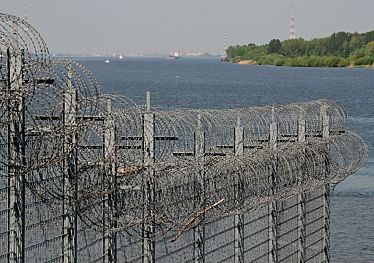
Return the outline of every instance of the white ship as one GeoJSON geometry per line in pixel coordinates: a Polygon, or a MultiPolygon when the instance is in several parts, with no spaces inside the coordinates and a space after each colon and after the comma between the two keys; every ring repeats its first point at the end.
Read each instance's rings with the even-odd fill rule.
{"type": "Polygon", "coordinates": [[[179,50],[175,52],[174,53],[169,55],[169,58],[179,59],[182,58],[181,53],[179,50]]]}

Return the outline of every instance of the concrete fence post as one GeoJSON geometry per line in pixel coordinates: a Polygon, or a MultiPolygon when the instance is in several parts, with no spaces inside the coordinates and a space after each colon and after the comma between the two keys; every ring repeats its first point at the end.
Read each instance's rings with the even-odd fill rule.
{"type": "MultiPolygon", "coordinates": [[[[197,198],[203,198],[195,201],[199,204],[203,203],[205,206],[205,180],[204,167],[203,163],[205,154],[205,135],[202,124],[201,115],[202,114],[198,114],[197,119],[197,129],[195,133],[194,140],[195,140],[194,153],[195,157],[198,162],[201,162],[201,166],[200,173],[197,177],[197,180],[199,180],[202,188],[203,196],[197,198]]],[[[205,263],[205,229],[204,218],[198,225],[194,227],[193,232],[194,230],[194,262],[199,263],[205,263]]],[[[198,182],[195,183],[198,184],[198,182]]]]}
{"type": "MultiPolygon", "coordinates": [[[[244,214],[238,214],[234,216],[234,244],[235,254],[234,263],[244,263],[244,214]]],[[[242,156],[244,152],[244,129],[240,125],[240,119],[238,118],[236,126],[234,130],[234,152],[235,156],[242,156]]],[[[237,202],[240,202],[241,197],[242,185],[240,175],[238,175],[238,178],[236,190],[236,194],[237,202]]]]}
{"type": "MultiPolygon", "coordinates": [[[[324,220],[323,225],[324,223],[323,230],[323,254],[322,258],[323,262],[330,262],[330,184],[326,183],[323,187],[323,216],[324,220]]],[[[330,137],[330,117],[328,113],[328,107],[322,104],[321,109],[321,116],[322,128],[321,126],[322,134],[322,138],[326,140],[330,137]]]]}
{"type": "Polygon", "coordinates": [[[106,115],[104,119],[104,149],[103,147],[105,164],[104,169],[103,188],[104,192],[103,203],[103,249],[104,263],[112,263],[117,262],[116,249],[117,249],[116,234],[112,231],[116,226],[114,215],[115,201],[115,193],[112,188],[112,187],[116,185],[116,171],[115,156],[116,152],[115,147],[115,125],[114,120],[112,114],[112,100],[108,98],[107,103],[107,110],[106,115]]]}
{"type": "MultiPolygon", "coordinates": [[[[271,183],[271,190],[269,194],[271,195],[271,201],[268,206],[268,240],[269,238],[268,245],[269,254],[268,257],[268,263],[277,262],[278,245],[277,234],[277,202],[275,196],[276,196],[277,178],[277,157],[275,153],[272,163],[272,171],[269,180],[270,185],[271,183]]],[[[271,112],[271,120],[269,130],[269,145],[270,149],[275,150],[277,149],[278,137],[278,128],[275,113],[275,107],[272,107],[271,112]]]]}
{"type": "MultiPolygon", "coordinates": [[[[25,148],[25,118],[24,97],[17,95],[8,100],[8,105],[7,107],[9,123],[7,128],[8,138],[7,168],[8,182],[8,258],[8,262],[15,263],[24,262],[25,258],[25,176],[21,171],[22,167],[26,165],[25,148]]],[[[13,23],[14,50],[7,50],[8,84],[8,88],[10,92],[16,91],[21,89],[23,84],[23,51],[18,48],[17,24],[13,23]]]]}
{"type": "MultiPolygon", "coordinates": [[[[298,263],[302,263],[305,262],[305,196],[304,192],[300,192],[297,196],[298,200],[297,213],[298,211],[298,263]]],[[[301,144],[306,142],[306,126],[305,113],[301,112],[298,117],[297,142],[301,144]]],[[[304,177],[304,173],[299,176],[304,177]]],[[[301,179],[300,181],[300,185],[302,183],[301,179]]]]}
{"type": "Polygon", "coordinates": [[[154,163],[155,159],[155,117],[154,113],[150,113],[150,94],[151,93],[147,92],[147,112],[143,114],[143,160],[144,166],[148,167],[145,178],[143,181],[144,220],[143,227],[143,263],[151,263],[155,262],[155,243],[154,236],[155,232],[154,217],[154,202],[155,194],[154,190],[155,184],[154,171],[152,167],[154,163]]]}
{"type": "MultiPolygon", "coordinates": [[[[64,145],[64,150],[67,157],[64,164],[63,185],[63,261],[65,263],[71,263],[76,262],[77,250],[76,243],[77,237],[76,233],[77,221],[76,215],[75,200],[77,192],[77,136],[75,132],[69,132],[65,134],[64,145]]],[[[73,72],[70,64],[67,73],[68,80],[67,87],[64,98],[64,125],[68,131],[74,131],[77,126],[77,100],[75,87],[72,82],[73,72]]]]}

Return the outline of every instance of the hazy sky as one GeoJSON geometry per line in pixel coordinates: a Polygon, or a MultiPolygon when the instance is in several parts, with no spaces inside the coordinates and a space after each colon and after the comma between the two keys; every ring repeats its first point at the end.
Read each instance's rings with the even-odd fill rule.
{"type": "Polygon", "coordinates": [[[26,3],[30,23],[41,33],[48,45],[51,52],[84,53],[115,53],[130,54],[134,53],[153,54],[166,54],[174,50],[179,49],[183,52],[195,51],[219,54],[223,52],[225,30],[228,44],[266,43],[273,38],[288,39],[290,23],[291,7],[295,3],[296,30],[298,36],[308,39],[319,36],[325,36],[337,31],[365,32],[374,29],[373,11],[374,7],[374,0],[218,0],[64,0],[0,0],[0,11],[24,17],[26,3]]]}

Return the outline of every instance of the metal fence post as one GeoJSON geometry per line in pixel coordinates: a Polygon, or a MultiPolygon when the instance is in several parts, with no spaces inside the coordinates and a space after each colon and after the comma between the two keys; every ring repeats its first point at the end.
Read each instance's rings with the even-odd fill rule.
{"type": "MultiPolygon", "coordinates": [[[[68,157],[64,164],[63,185],[63,263],[71,263],[76,262],[77,251],[76,246],[76,240],[77,236],[76,233],[77,221],[75,204],[74,204],[77,191],[77,136],[75,132],[69,134],[68,132],[65,136],[64,145],[64,150],[68,157]]],[[[68,79],[67,88],[64,98],[64,125],[69,131],[76,129],[77,125],[77,96],[75,88],[72,82],[73,72],[71,67],[69,64],[67,75],[68,79]]]]}
{"type": "MultiPolygon", "coordinates": [[[[323,225],[324,223],[323,232],[323,259],[322,257],[323,262],[330,262],[330,206],[330,184],[326,183],[323,187],[323,216],[324,220],[323,225]]],[[[328,114],[327,110],[328,110],[327,106],[323,105],[324,106],[321,106],[322,136],[323,139],[328,139],[330,136],[330,117],[328,114]]]]}
{"type": "MultiPolygon", "coordinates": [[[[155,231],[154,220],[154,211],[153,207],[154,203],[154,183],[154,178],[155,174],[151,167],[150,167],[146,178],[143,182],[144,213],[143,234],[143,263],[151,263],[155,262],[155,246],[154,235],[155,231]]],[[[143,162],[145,166],[153,166],[155,155],[155,144],[154,140],[155,128],[155,115],[150,112],[150,94],[151,93],[147,92],[147,112],[143,116],[143,162]]]]}
{"type": "Polygon", "coordinates": [[[108,98],[107,103],[107,115],[104,119],[104,150],[105,168],[103,184],[104,184],[103,217],[104,222],[103,227],[103,247],[104,263],[113,263],[117,261],[116,252],[117,247],[116,242],[116,233],[111,231],[116,227],[113,212],[114,214],[115,200],[115,194],[112,187],[116,185],[116,175],[115,152],[115,125],[114,120],[112,114],[112,100],[108,98]]]}
{"type": "MultiPolygon", "coordinates": [[[[10,121],[8,125],[8,158],[7,162],[8,170],[8,248],[8,262],[15,263],[24,262],[25,258],[25,175],[21,173],[21,168],[26,164],[25,155],[25,118],[24,97],[17,95],[8,100],[8,112],[10,121]]],[[[23,59],[22,50],[17,49],[18,45],[17,30],[17,25],[13,22],[13,33],[15,49],[11,52],[8,48],[7,52],[8,62],[7,60],[8,73],[8,88],[10,92],[20,90],[23,84],[23,74],[22,69],[23,59]]]]}
{"type": "MultiPolygon", "coordinates": [[[[297,197],[298,197],[298,205],[297,209],[298,215],[298,263],[301,263],[305,262],[305,203],[304,192],[300,192],[297,197]]],[[[298,120],[297,141],[299,143],[305,143],[306,139],[306,125],[305,114],[303,111],[299,116],[298,120]]],[[[301,180],[300,183],[302,183],[301,180]]],[[[305,175],[300,175],[303,176],[305,175]]]]}
{"type": "MultiPolygon", "coordinates": [[[[205,263],[205,246],[204,242],[205,236],[205,227],[203,219],[198,225],[194,227],[194,257],[196,263],[205,263]]],[[[194,154],[197,161],[202,162],[204,161],[205,149],[205,136],[201,120],[201,114],[198,114],[197,125],[197,130],[195,133],[195,150],[194,154]]],[[[201,168],[200,175],[202,178],[202,189],[204,197],[203,201],[205,205],[205,195],[204,168],[202,163],[201,168]]],[[[197,197],[200,198],[202,197],[197,197]]]]}
{"type": "MultiPolygon", "coordinates": [[[[234,242],[235,254],[234,263],[244,263],[244,214],[238,214],[234,216],[234,242]]],[[[240,127],[240,120],[238,117],[237,124],[234,130],[234,152],[235,156],[239,156],[243,155],[244,151],[244,131],[243,127],[240,127]]],[[[236,188],[237,194],[236,192],[237,203],[241,198],[242,184],[241,179],[238,174],[238,184],[236,188]]]]}
{"type": "MultiPolygon", "coordinates": [[[[272,166],[272,171],[271,175],[269,179],[269,183],[271,184],[271,203],[269,203],[268,208],[269,215],[268,216],[268,225],[269,231],[268,235],[269,239],[268,244],[269,251],[269,255],[268,259],[269,263],[273,262],[277,262],[277,248],[278,244],[277,235],[277,202],[275,197],[276,193],[277,179],[277,157],[278,156],[274,155],[272,166]]],[[[270,134],[269,139],[270,149],[275,150],[277,149],[278,129],[276,120],[275,115],[275,109],[276,108],[272,107],[271,114],[271,119],[269,132],[270,134]]]]}

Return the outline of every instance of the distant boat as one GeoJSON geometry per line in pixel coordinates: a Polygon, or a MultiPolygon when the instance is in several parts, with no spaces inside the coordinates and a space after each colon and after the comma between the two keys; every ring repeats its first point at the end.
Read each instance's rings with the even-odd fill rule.
{"type": "Polygon", "coordinates": [[[111,62],[107,59],[106,61],[105,59],[105,63],[109,63],[111,62]]]}
{"type": "Polygon", "coordinates": [[[174,53],[169,55],[169,59],[178,59],[182,58],[181,53],[179,50],[175,52],[174,53]]]}
{"type": "Polygon", "coordinates": [[[124,58],[123,57],[121,54],[119,57],[120,60],[124,58]]]}

